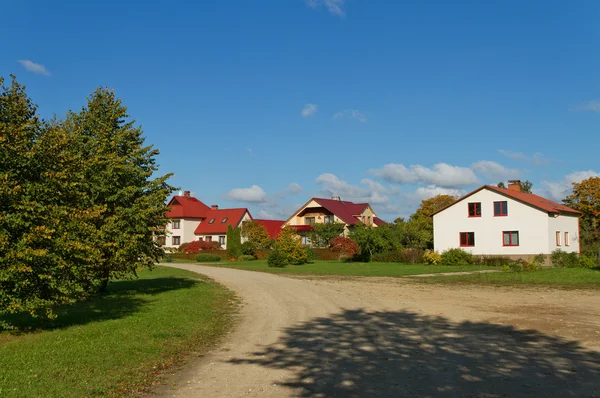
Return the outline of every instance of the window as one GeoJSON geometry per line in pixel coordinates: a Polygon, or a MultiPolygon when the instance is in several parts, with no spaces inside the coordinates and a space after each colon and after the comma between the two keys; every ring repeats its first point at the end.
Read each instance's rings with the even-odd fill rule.
{"type": "Polygon", "coordinates": [[[204,238],[203,237],[199,237],[198,240],[199,241],[204,241],[204,238]]]}
{"type": "Polygon", "coordinates": [[[177,246],[181,244],[181,240],[180,236],[173,236],[172,239],[172,245],[176,245],[177,246]]]}
{"type": "Polygon", "coordinates": [[[305,217],[305,225],[310,225],[315,224],[315,217],[305,217]]]}
{"type": "Polygon", "coordinates": [[[228,219],[227,217],[224,217],[222,221],[220,222],[222,223],[226,223],[228,219]]]}
{"type": "Polygon", "coordinates": [[[225,245],[225,236],[219,236],[219,243],[221,246],[225,245]]]}
{"type": "Polygon", "coordinates": [[[556,246],[561,246],[561,235],[560,231],[556,231],[556,246]]]}
{"type": "Polygon", "coordinates": [[[569,238],[569,232],[564,232],[564,244],[565,246],[569,246],[570,245],[569,238]]]}
{"type": "Polygon", "coordinates": [[[480,202],[476,202],[474,203],[468,203],[468,216],[471,217],[481,217],[481,204],[480,202]]]}
{"type": "Polygon", "coordinates": [[[517,231],[504,231],[503,234],[503,246],[519,246],[519,232],[517,231]]]}
{"type": "Polygon", "coordinates": [[[206,242],[212,242],[212,236],[206,236],[206,242]]]}
{"type": "Polygon", "coordinates": [[[324,223],[333,223],[334,221],[334,216],[332,215],[325,215],[324,218],[324,223]]]}
{"type": "Polygon", "coordinates": [[[460,235],[460,246],[463,247],[471,247],[475,246],[475,243],[474,232],[461,232],[460,235]]]}
{"type": "Polygon", "coordinates": [[[180,220],[173,220],[172,223],[172,229],[180,229],[180,220]]]}
{"type": "Polygon", "coordinates": [[[507,216],[507,201],[496,201],[498,202],[494,202],[494,216],[507,216]]]}
{"type": "Polygon", "coordinates": [[[157,241],[158,245],[163,246],[166,244],[166,240],[165,236],[161,236],[156,238],[156,243],[157,241]]]}
{"type": "Polygon", "coordinates": [[[311,243],[311,241],[309,237],[307,236],[302,236],[302,237],[301,241],[303,245],[305,245],[309,246],[311,243]]]}
{"type": "Polygon", "coordinates": [[[215,218],[211,218],[209,222],[209,224],[213,224],[215,220],[215,218]]]}

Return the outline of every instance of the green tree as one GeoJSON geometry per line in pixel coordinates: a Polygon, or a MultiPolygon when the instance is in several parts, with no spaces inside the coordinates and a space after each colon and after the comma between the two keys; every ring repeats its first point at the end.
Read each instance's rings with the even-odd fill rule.
{"type": "MultiPolygon", "coordinates": [[[[526,181],[520,181],[519,183],[521,192],[528,193],[532,193],[531,189],[532,189],[533,184],[528,180],[524,180],[526,181]]],[[[497,187],[506,189],[506,184],[505,186],[504,182],[498,182],[497,187]]]]}
{"type": "Polygon", "coordinates": [[[298,265],[307,263],[309,260],[309,255],[308,248],[301,243],[299,238],[295,231],[288,227],[284,227],[280,233],[276,245],[275,250],[284,255],[290,263],[298,265]]]}
{"type": "Polygon", "coordinates": [[[366,226],[362,224],[359,224],[352,228],[349,237],[358,244],[360,251],[359,257],[361,261],[368,262],[370,261],[373,254],[383,252],[392,249],[392,246],[389,240],[384,237],[384,230],[377,227],[366,226]]]}
{"type": "Polygon", "coordinates": [[[233,228],[231,224],[229,224],[227,232],[227,252],[229,257],[238,259],[242,254],[241,232],[239,228],[233,228]]]}
{"type": "Polygon", "coordinates": [[[317,223],[312,225],[313,229],[309,234],[311,240],[311,244],[315,247],[329,247],[331,240],[336,237],[340,236],[344,233],[344,229],[345,225],[342,223],[317,223]]]}
{"type": "Polygon", "coordinates": [[[271,247],[272,241],[265,226],[256,222],[257,221],[251,220],[253,221],[243,221],[241,228],[241,236],[245,238],[252,243],[255,248],[261,249],[271,247]]]}
{"type": "Polygon", "coordinates": [[[572,208],[581,212],[582,216],[580,220],[581,240],[585,251],[589,251],[593,245],[596,251],[600,250],[600,177],[591,177],[580,182],[573,183],[573,192],[563,200],[564,204],[572,208]]]}
{"type": "Polygon", "coordinates": [[[501,181],[501,183],[500,181],[497,185],[497,187],[501,188],[506,189],[506,187],[505,183],[501,181]]]}
{"type": "Polygon", "coordinates": [[[409,247],[415,247],[429,249],[433,248],[433,221],[432,214],[441,209],[452,204],[456,201],[455,197],[448,195],[438,195],[431,198],[423,200],[417,210],[410,217],[408,223],[404,227],[410,237],[410,242],[409,247]],[[418,246],[411,246],[414,244],[418,244],[418,246]]]}

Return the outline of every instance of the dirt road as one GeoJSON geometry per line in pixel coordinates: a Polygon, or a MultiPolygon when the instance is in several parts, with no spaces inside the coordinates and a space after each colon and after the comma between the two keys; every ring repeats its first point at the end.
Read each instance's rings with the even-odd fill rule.
{"type": "Polygon", "coordinates": [[[168,379],[169,385],[157,389],[157,395],[179,397],[365,397],[370,396],[413,397],[510,397],[533,396],[558,397],[600,397],[600,292],[539,289],[529,290],[424,285],[402,278],[293,278],[256,272],[182,264],[174,266],[204,274],[232,289],[242,298],[243,305],[237,327],[222,346],[168,379]]]}

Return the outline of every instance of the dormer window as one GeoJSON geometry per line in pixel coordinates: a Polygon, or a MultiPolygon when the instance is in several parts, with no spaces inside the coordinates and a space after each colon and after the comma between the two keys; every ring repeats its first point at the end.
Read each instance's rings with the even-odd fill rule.
{"type": "Polygon", "coordinates": [[[224,217],[221,222],[222,223],[226,223],[228,219],[227,217],[224,217]]]}
{"type": "Polygon", "coordinates": [[[213,219],[210,219],[209,224],[213,224],[215,220],[215,218],[211,218],[213,219]]]}

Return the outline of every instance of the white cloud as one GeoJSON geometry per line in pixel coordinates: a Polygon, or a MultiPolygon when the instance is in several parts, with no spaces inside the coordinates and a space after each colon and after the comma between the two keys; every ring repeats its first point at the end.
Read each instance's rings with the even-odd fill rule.
{"type": "Polygon", "coordinates": [[[363,123],[367,121],[367,119],[366,115],[362,112],[358,110],[354,109],[348,109],[350,110],[346,110],[338,112],[333,115],[333,119],[339,120],[347,117],[355,119],[363,123]]]}
{"type": "Polygon", "coordinates": [[[600,173],[592,170],[585,171],[580,171],[574,172],[564,177],[562,180],[553,182],[547,181],[542,181],[541,184],[542,188],[537,190],[534,186],[534,193],[538,193],[543,196],[558,202],[561,202],[564,198],[572,193],[572,183],[576,182],[580,182],[591,177],[599,177],[600,173]]]}
{"type": "Polygon", "coordinates": [[[339,196],[344,200],[359,202],[367,202],[373,204],[385,204],[390,202],[389,195],[395,195],[400,191],[386,188],[378,182],[368,179],[361,180],[362,186],[352,185],[332,174],[328,173],[324,173],[317,177],[316,183],[321,186],[320,194],[326,197],[339,196]]]}
{"type": "Polygon", "coordinates": [[[305,0],[305,3],[312,8],[316,9],[322,6],[326,7],[330,13],[343,17],[345,14],[343,7],[346,0],[305,0]]]}
{"type": "Polygon", "coordinates": [[[519,170],[507,168],[500,164],[496,162],[490,161],[480,161],[473,164],[472,167],[473,170],[478,173],[489,179],[501,180],[515,178],[519,177],[519,170]]]}
{"type": "Polygon", "coordinates": [[[420,200],[428,199],[438,195],[448,195],[452,196],[457,197],[464,195],[465,193],[463,190],[451,188],[444,188],[433,185],[429,185],[425,187],[418,187],[413,195],[415,197],[420,200]]]}
{"type": "Polygon", "coordinates": [[[543,166],[548,165],[549,161],[542,153],[536,152],[532,156],[528,156],[521,152],[515,152],[501,149],[497,151],[510,159],[517,161],[523,161],[531,163],[537,166],[543,166]]]}
{"type": "Polygon", "coordinates": [[[287,188],[287,192],[288,192],[292,194],[298,193],[304,190],[303,189],[298,183],[290,183],[287,188]]]}
{"type": "Polygon", "coordinates": [[[444,163],[435,164],[432,168],[428,168],[421,165],[412,165],[408,168],[402,164],[391,163],[386,165],[381,169],[371,169],[370,173],[391,182],[400,183],[417,183],[433,185],[446,188],[451,188],[468,185],[477,184],[479,180],[472,169],[464,167],[454,166],[444,163]]]}
{"type": "Polygon", "coordinates": [[[242,202],[255,203],[265,202],[267,199],[267,195],[262,188],[256,185],[252,185],[251,187],[247,188],[237,188],[232,190],[227,194],[227,198],[231,200],[238,201],[242,202]]]}
{"type": "Polygon", "coordinates": [[[600,112],[600,101],[589,101],[585,103],[575,107],[570,110],[574,111],[593,112],[600,112]]]}
{"type": "Polygon", "coordinates": [[[38,74],[49,76],[51,75],[44,65],[36,63],[32,61],[28,60],[18,60],[19,63],[28,71],[38,74]]]}
{"type": "Polygon", "coordinates": [[[312,116],[316,113],[318,109],[318,105],[309,103],[310,104],[306,104],[301,111],[301,113],[303,117],[308,117],[312,116]]]}

